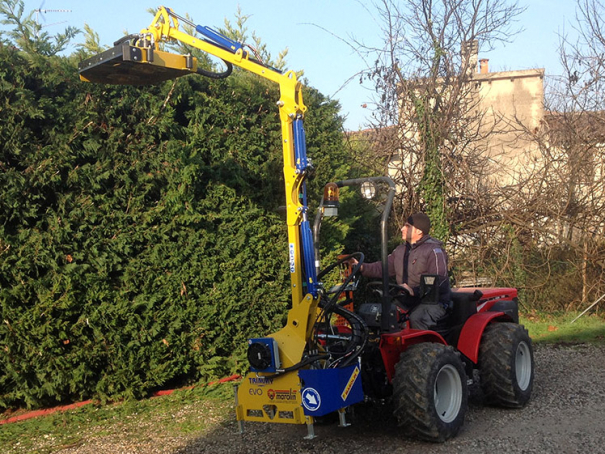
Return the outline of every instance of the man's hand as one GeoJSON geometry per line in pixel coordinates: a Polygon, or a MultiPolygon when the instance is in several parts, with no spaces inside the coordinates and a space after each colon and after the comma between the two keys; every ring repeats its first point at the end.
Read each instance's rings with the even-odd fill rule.
{"type": "Polygon", "coordinates": [[[410,295],[410,296],[414,296],[414,292],[412,288],[406,283],[405,283],[401,285],[403,286],[402,287],[406,289],[410,295]]]}
{"type": "MultiPolygon", "coordinates": [[[[350,267],[353,268],[359,263],[357,259],[353,257],[347,261],[347,262],[350,267]]],[[[363,265],[362,265],[359,270],[361,272],[363,265]]]]}

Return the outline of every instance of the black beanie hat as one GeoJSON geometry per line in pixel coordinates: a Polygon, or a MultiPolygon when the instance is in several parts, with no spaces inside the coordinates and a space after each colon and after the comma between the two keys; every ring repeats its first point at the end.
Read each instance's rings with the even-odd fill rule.
{"type": "Polygon", "coordinates": [[[407,223],[422,231],[425,236],[429,233],[431,225],[429,217],[423,213],[419,212],[412,215],[407,219],[407,223]]]}

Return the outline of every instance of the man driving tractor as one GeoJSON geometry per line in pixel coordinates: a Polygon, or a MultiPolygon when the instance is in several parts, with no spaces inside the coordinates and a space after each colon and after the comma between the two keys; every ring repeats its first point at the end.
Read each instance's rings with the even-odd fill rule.
{"type": "MultiPolygon", "coordinates": [[[[433,329],[439,320],[445,316],[450,300],[450,287],[448,275],[448,260],[441,241],[432,238],[429,234],[431,225],[429,217],[422,212],[411,215],[401,229],[402,238],[405,242],[395,248],[388,258],[389,277],[395,276],[397,284],[404,289],[401,301],[410,310],[409,315],[410,327],[414,329],[433,329]],[[438,275],[439,298],[437,302],[422,302],[421,287],[421,275],[438,275]]],[[[382,266],[381,261],[370,263],[362,263],[361,272],[363,276],[373,278],[382,278],[382,266]]],[[[350,264],[355,265],[358,261],[353,258],[350,264]]]]}

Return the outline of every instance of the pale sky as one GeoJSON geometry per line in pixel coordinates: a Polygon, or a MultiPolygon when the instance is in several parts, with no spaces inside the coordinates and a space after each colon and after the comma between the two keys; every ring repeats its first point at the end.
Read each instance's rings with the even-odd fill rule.
{"type": "MultiPolygon", "coordinates": [[[[359,85],[357,73],[365,68],[365,63],[347,43],[353,44],[351,37],[369,44],[380,44],[380,35],[375,10],[371,2],[360,2],[356,0],[307,0],[291,2],[280,0],[200,0],[196,1],[172,0],[164,5],[182,16],[189,14],[197,24],[218,28],[223,27],[225,17],[233,22],[239,4],[243,14],[251,16],[247,23],[250,32],[254,31],[262,40],[274,57],[285,48],[289,49],[287,69],[304,70],[308,83],[325,95],[340,101],[347,130],[364,129],[369,109],[361,107],[372,102],[372,91],[359,85]]],[[[518,23],[526,30],[514,38],[514,42],[486,54],[480,50],[479,58],[489,58],[490,71],[544,68],[548,76],[560,73],[557,53],[558,33],[565,31],[571,32],[575,14],[575,0],[525,0],[520,3],[528,7],[518,23]]],[[[53,34],[61,31],[68,25],[83,29],[85,22],[100,35],[102,45],[110,45],[127,31],[133,33],[147,27],[153,18],[146,10],[160,4],[141,1],[107,0],[92,2],[88,0],[26,0],[24,10],[71,10],[71,12],[47,11],[41,23],[49,33],[53,34]]],[[[73,43],[83,42],[83,35],[79,35],[73,43]]]]}

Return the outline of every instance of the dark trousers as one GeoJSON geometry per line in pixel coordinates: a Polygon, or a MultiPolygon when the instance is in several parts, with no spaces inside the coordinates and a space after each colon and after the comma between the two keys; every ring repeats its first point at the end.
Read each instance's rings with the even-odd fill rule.
{"type": "Polygon", "coordinates": [[[446,310],[441,303],[436,304],[420,304],[413,308],[409,316],[410,326],[413,329],[429,330],[434,329],[438,321],[442,319],[446,314],[446,310]]]}

